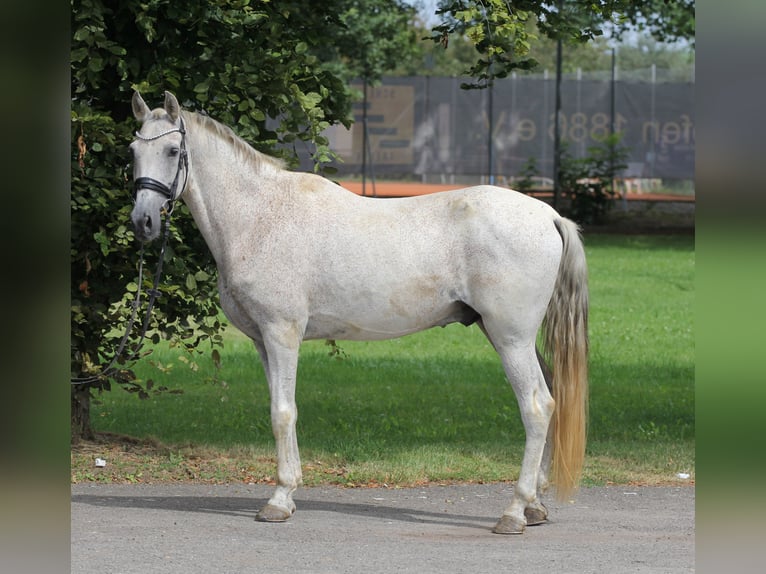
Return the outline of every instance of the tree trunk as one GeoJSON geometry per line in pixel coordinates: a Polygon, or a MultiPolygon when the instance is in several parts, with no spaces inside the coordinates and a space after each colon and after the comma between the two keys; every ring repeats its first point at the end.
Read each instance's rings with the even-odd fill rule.
{"type": "Polygon", "coordinates": [[[81,440],[94,440],[94,434],[91,426],[90,413],[90,387],[87,385],[77,385],[72,388],[71,395],[71,443],[76,444],[81,440]]]}

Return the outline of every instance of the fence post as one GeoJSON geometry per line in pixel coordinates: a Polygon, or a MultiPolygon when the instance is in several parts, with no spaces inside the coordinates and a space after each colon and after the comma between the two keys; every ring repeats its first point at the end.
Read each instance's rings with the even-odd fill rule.
{"type": "Polygon", "coordinates": [[[488,181],[489,185],[494,185],[494,165],[495,161],[494,154],[493,127],[494,81],[494,77],[491,71],[491,60],[490,63],[490,77],[488,91],[488,132],[487,136],[488,152],[488,181]]]}
{"type": "Polygon", "coordinates": [[[561,110],[561,91],[562,69],[562,40],[558,37],[556,51],[556,68],[555,91],[554,135],[553,182],[553,207],[558,210],[559,206],[560,188],[560,179],[559,175],[561,150],[560,118],[561,110]]]}
{"type": "Polygon", "coordinates": [[[367,145],[368,141],[367,122],[367,107],[368,103],[367,90],[367,80],[365,76],[363,79],[363,99],[362,122],[362,195],[366,196],[366,180],[367,158],[367,145]]]}

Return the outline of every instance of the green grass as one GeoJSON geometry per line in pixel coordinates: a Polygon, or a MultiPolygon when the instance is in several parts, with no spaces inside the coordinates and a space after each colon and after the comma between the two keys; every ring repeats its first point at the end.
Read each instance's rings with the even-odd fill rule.
{"type": "MultiPolygon", "coordinates": [[[[515,400],[494,351],[477,328],[455,325],[385,342],[339,342],[344,357],[333,358],[323,340],[304,343],[298,372],[299,439],[306,483],[397,484],[458,480],[491,481],[516,479],[520,465],[524,434],[515,400]]],[[[584,484],[674,481],[676,472],[694,472],[694,345],[692,315],[694,292],[694,240],[690,236],[586,236],[591,292],[590,427],[584,484]]],[[[140,377],[183,392],[155,394],[145,401],[118,390],[101,396],[92,413],[95,430],[153,439],[166,446],[160,462],[144,460],[145,480],[175,477],[174,468],[203,480],[272,480],[274,461],[267,386],[257,355],[249,341],[233,330],[228,333],[220,370],[217,374],[210,360],[200,357],[195,371],[181,360],[179,351],[159,346],[150,357],[163,371],[145,361],[135,367],[140,377]],[[214,465],[184,466],[184,460],[217,459],[214,465]]],[[[143,470],[134,459],[121,472],[118,464],[99,479],[127,480],[143,470]]],[[[78,456],[73,457],[73,480],[96,480],[84,454],[81,468],[78,456]]]]}

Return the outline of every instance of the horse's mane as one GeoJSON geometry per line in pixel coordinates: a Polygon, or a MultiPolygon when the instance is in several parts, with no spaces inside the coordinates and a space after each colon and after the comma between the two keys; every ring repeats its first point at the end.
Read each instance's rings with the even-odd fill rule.
{"type": "Polygon", "coordinates": [[[182,113],[184,120],[193,124],[194,127],[203,128],[209,133],[226,141],[234,147],[237,153],[257,171],[261,173],[264,169],[279,170],[285,169],[285,163],[280,159],[267,155],[256,150],[249,144],[235,133],[231,128],[207,116],[198,113],[183,111],[182,113]]]}

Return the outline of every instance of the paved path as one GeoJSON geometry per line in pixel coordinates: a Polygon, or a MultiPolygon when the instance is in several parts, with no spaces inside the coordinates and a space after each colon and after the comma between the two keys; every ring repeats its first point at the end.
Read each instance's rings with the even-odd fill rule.
{"type": "Polygon", "coordinates": [[[255,511],[266,501],[272,488],[258,485],[108,485],[86,484],[72,486],[71,572],[87,574],[174,573],[396,573],[572,573],[625,574],[694,572],[694,487],[610,487],[581,489],[573,504],[544,500],[550,511],[549,523],[529,528],[522,536],[499,536],[489,532],[512,494],[511,485],[468,485],[398,489],[301,488],[294,496],[299,510],[287,524],[265,524],[254,521],[255,511]]]}

